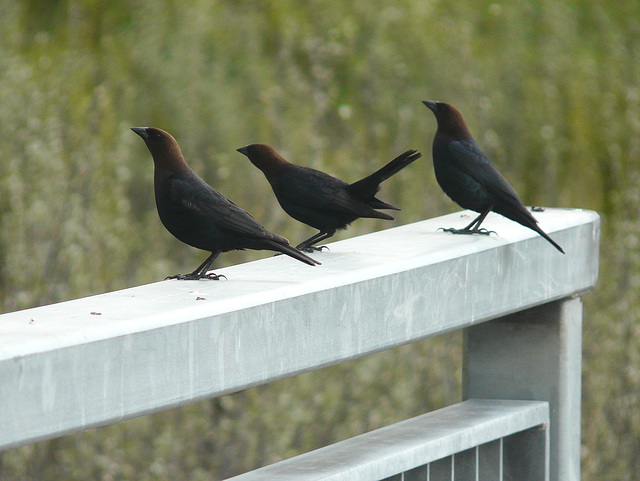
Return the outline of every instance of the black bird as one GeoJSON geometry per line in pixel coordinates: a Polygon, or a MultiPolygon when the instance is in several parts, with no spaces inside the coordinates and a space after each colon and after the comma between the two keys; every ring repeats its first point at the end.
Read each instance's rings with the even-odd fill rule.
{"type": "Polygon", "coordinates": [[[336,230],[346,228],[350,223],[359,218],[376,218],[394,220],[393,216],[374,210],[379,209],[401,210],[374,197],[381,183],[422,156],[414,150],[408,150],[374,173],[354,183],[350,184],[318,170],[289,163],[270,146],[262,144],[253,144],[237,149],[238,151],[248,157],[251,162],[263,172],[270,184],[282,208],[291,216],[299,221],[321,231],[299,244],[296,248],[309,252],[323,248],[311,246],[334,235],[336,230]]]}
{"type": "Polygon", "coordinates": [[[168,277],[182,280],[209,279],[217,279],[221,276],[206,273],[221,252],[246,249],[278,251],[312,266],[321,264],[289,245],[286,239],[268,231],[252,217],[202,180],[187,164],[175,139],[168,133],[160,129],[148,127],[140,127],[131,129],[144,140],[153,158],[154,164],[154,185],[156,204],[160,219],[169,232],[181,241],[194,247],[211,252],[210,256],[192,272],[168,277]]]}
{"type": "Polygon", "coordinates": [[[493,165],[472,137],[460,112],[454,107],[446,103],[430,101],[422,101],[434,113],[438,125],[433,144],[433,161],[436,178],[443,191],[455,202],[464,208],[478,212],[479,216],[463,229],[444,229],[455,234],[490,234],[486,229],[479,228],[489,212],[493,211],[537,232],[563,254],[564,250],[540,228],[537,221],[526,207],[515,191],[493,165]]]}

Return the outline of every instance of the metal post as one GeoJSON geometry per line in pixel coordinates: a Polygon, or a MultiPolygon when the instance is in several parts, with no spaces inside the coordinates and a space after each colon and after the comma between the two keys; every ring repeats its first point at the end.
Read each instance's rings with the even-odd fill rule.
{"type": "Polygon", "coordinates": [[[550,437],[549,470],[551,481],[579,481],[580,477],[581,346],[582,342],[582,304],[580,298],[569,298],[519,312],[466,329],[464,338],[463,399],[512,399],[546,401],[550,403],[550,437]]]}

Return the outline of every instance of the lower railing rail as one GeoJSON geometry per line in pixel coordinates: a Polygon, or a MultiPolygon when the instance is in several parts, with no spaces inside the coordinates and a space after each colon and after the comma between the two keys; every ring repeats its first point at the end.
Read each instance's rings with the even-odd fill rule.
{"type": "Polygon", "coordinates": [[[410,419],[234,477],[229,481],[397,481],[517,481],[544,481],[548,479],[549,467],[549,403],[537,401],[470,400],[410,419]]]}

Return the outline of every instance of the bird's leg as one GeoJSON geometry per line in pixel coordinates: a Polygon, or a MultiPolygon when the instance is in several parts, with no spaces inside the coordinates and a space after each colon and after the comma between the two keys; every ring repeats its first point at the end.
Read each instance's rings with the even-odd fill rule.
{"type": "Polygon", "coordinates": [[[197,267],[194,271],[188,274],[179,274],[171,276],[166,277],[165,280],[169,279],[188,280],[196,280],[203,279],[218,280],[223,276],[226,280],[226,276],[222,275],[216,275],[215,273],[207,274],[207,272],[213,263],[220,253],[220,251],[216,252],[212,252],[211,255],[206,258],[204,262],[197,267]]]}
{"type": "Polygon", "coordinates": [[[316,243],[331,237],[336,231],[330,233],[321,231],[308,239],[299,244],[296,248],[304,252],[309,252],[320,251],[324,249],[330,250],[325,246],[316,247],[312,245],[316,243]]]}
{"type": "Polygon", "coordinates": [[[490,235],[492,233],[496,234],[496,231],[490,231],[486,229],[481,229],[480,226],[488,214],[491,210],[492,206],[483,212],[477,217],[469,224],[462,229],[448,228],[441,228],[438,230],[442,230],[445,232],[449,232],[455,234],[471,235],[474,234],[490,235]]]}
{"type": "Polygon", "coordinates": [[[227,278],[223,275],[217,275],[214,273],[207,274],[207,270],[208,271],[215,260],[219,255],[221,251],[212,252],[210,256],[194,271],[199,277],[197,278],[201,278],[214,280],[218,280],[222,277],[227,278]]]}
{"type": "Polygon", "coordinates": [[[488,214],[491,210],[491,206],[490,208],[486,210],[482,213],[471,223],[462,230],[468,230],[470,234],[477,233],[488,235],[492,232],[485,229],[480,229],[480,226],[488,214]]]}

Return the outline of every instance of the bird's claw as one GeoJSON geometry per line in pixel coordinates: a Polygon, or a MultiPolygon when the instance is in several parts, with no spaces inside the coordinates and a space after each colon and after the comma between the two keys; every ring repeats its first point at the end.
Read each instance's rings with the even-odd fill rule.
{"type": "Polygon", "coordinates": [[[211,274],[205,274],[201,276],[200,275],[200,279],[219,280],[223,277],[226,281],[227,279],[228,278],[224,275],[218,275],[214,273],[209,273],[211,274]]]}
{"type": "Polygon", "coordinates": [[[298,249],[302,251],[303,252],[309,253],[320,252],[324,249],[328,251],[330,251],[329,247],[322,245],[324,246],[304,246],[298,249]]]}
{"type": "Polygon", "coordinates": [[[188,274],[179,274],[171,276],[166,277],[165,280],[175,279],[178,280],[198,280],[202,279],[215,280],[220,280],[220,278],[228,279],[223,275],[218,275],[214,273],[204,274],[197,274],[192,273],[188,274]]]}
{"type": "Polygon", "coordinates": [[[471,231],[470,232],[470,233],[475,234],[488,235],[493,234],[497,235],[497,232],[490,230],[484,229],[486,228],[480,228],[482,229],[478,229],[471,231]]]}
{"type": "Polygon", "coordinates": [[[165,277],[164,281],[169,280],[175,279],[178,280],[191,280],[195,279],[195,277],[191,277],[188,275],[181,274],[178,274],[174,275],[165,277]]]}
{"type": "Polygon", "coordinates": [[[468,235],[478,234],[483,235],[498,234],[494,231],[485,229],[485,228],[470,230],[450,228],[440,228],[436,229],[444,232],[448,232],[453,234],[468,235]]]}
{"type": "Polygon", "coordinates": [[[531,209],[532,212],[544,212],[546,208],[537,206],[532,206],[531,209]]]}
{"type": "Polygon", "coordinates": [[[452,228],[443,228],[441,227],[436,230],[440,230],[444,232],[448,232],[453,234],[457,234],[468,235],[472,234],[472,231],[468,230],[452,228]]]}

